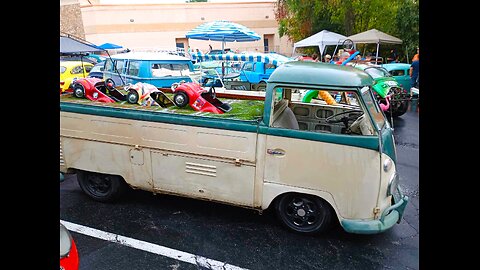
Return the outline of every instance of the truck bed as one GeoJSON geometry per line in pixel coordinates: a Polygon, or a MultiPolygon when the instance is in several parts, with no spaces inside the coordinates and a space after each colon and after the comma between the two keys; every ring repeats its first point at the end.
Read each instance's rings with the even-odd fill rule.
{"type": "MultiPolygon", "coordinates": [[[[87,99],[74,97],[71,93],[66,93],[60,96],[60,102],[65,102],[104,107],[110,107],[123,108],[131,110],[140,110],[153,111],[161,113],[167,113],[191,115],[196,115],[204,117],[229,118],[239,120],[256,120],[262,117],[264,108],[264,100],[226,99],[228,98],[221,99],[222,101],[231,105],[232,109],[230,112],[222,114],[218,114],[195,111],[189,106],[182,108],[174,106],[164,108],[157,106],[151,106],[151,107],[134,104],[129,104],[127,101],[111,103],[105,103],[93,101],[87,99]]],[[[170,99],[174,96],[170,93],[165,93],[170,99]]]]}

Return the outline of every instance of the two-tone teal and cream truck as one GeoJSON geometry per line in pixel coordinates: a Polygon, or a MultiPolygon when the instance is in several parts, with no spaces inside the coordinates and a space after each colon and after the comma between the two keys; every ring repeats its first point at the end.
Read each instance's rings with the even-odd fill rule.
{"type": "Polygon", "coordinates": [[[278,67],[269,78],[266,91],[256,94],[251,91],[217,91],[217,97],[230,104],[233,109],[223,114],[203,113],[186,108],[154,108],[112,103],[105,104],[63,96],[60,103],[60,173],[76,173],[81,188],[90,197],[99,201],[110,201],[118,198],[127,187],[158,193],[170,194],[234,205],[262,211],[272,207],[282,223],[291,230],[303,233],[315,233],[323,231],[336,219],[347,232],[365,234],[384,232],[401,220],[408,199],[399,189],[396,165],[396,153],[392,128],[386,120],[372,94],[372,79],[363,71],[349,67],[319,63],[293,61],[278,67]],[[302,95],[310,90],[317,90],[322,94],[307,103],[302,103],[302,95]],[[341,93],[341,101],[330,98],[341,93]]]}

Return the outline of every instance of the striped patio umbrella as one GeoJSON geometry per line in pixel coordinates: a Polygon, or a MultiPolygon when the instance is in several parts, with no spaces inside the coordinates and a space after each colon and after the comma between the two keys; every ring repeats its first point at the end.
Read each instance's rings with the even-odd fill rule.
{"type": "Polygon", "coordinates": [[[287,57],[279,54],[275,54],[271,53],[267,54],[263,53],[254,53],[240,54],[228,53],[226,54],[192,54],[192,60],[211,61],[242,61],[257,62],[270,63],[276,66],[278,66],[286,62],[294,60],[287,57]]]}
{"type": "MultiPolygon", "coordinates": [[[[220,20],[216,21],[204,23],[198,26],[192,30],[186,33],[186,37],[190,39],[221,41],[222,43],[222,52],[224,51],[224,47],[226,42],[246,42],[260,40],[261,38],[258,34],[246,27],[242,25],[228,21],[220,20]]],[[[222,64],[222,78],[224,69],[222,64]]]]}
{"type": "Polygon", "coordinates": [[[242,42],[255,41],[261,39],[261,38],[258,34],[246,27],[242,25],[228,21],[220,20],[221,21],[216,21],[204,23],[198,26],[191,31],[187,32],[186,37],[192,39],[219,41],[223,42],[222,43],[222,50],[225,42],[242,42]]]}

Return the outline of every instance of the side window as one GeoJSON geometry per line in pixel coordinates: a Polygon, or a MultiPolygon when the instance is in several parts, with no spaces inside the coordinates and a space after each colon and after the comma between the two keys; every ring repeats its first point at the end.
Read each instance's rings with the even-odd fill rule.
{"type": "Polygon", "coordinates": [[[82,72],[82,66],[78,66],[74,67],[71,71],[71,74],[81,74],[82,72]]]}
{"type": "Polygon", "coordinates": [[[361,96],[355,91],[346,91],[342,89],[331,89],[327,90],[298,88],[274,88],[274,102],[272,105],[270,126],[276,128],[299,130],[307,132],[322,133],[326,133],[349,136],[354,135],[362,135],[367,136],[376,134],[368,114],[360,102],[361,96]]]}
{"type": "Polygon", "coordinates": [[[246,62],[244,65],[243,70],[246,71],[253,71],[253,63],[250,62],[246,62]]]}
{"type": "Polygon", "coordinates": [[[390,72],[392,76],[404,76],[405,74],[404,70],[391,70],[390,72]]]}
{"type": "Polygon", "coordinates": [[[114,71],[113,68],[113,64],[111,60],[109,59],[108,59],[105,64],[105,71],[113,72],[114,71]]]}
{"type": "Polygon", "coordinates": [[[130,61],[127,74],[130,75],[134,76],[138,76],[139,72],[140,62],[138,61],[130,61]]]}
{"type": "Polygon", "coordinates": [[[124,74],[125,72],[124,68],[125,66],[125,60],[115,60],[116,68],[121,74],[124,74]]]}
{"type": "Polygon", "coordinates": [[[277,67],[273,64],[271,63],[267,63],[269,64],[266,64],[265,69],[274,69],[277,67]]]}
{"type": "Polygon", "coordinates": [[[151,69],[152,77],[157,77],[176,76],[185,76],[190,72],[189,68],[187,64],[179,64],[159,63],[155,63],[151,65],[151,69]]]}

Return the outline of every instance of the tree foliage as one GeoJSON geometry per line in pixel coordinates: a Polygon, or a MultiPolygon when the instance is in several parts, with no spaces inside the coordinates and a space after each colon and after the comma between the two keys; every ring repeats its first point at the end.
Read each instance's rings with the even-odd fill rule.
{"type": "Polygon", "coordinates": [[[418,43],[419,27],[419,11],[418,0],[277,0],[275,8],[275,17],[279,25],[279,32],[280,36],[287,36],[292,42],[296,42],[314,34],[322,30],[327,30],[339,33],[348,36],[374,28],[380,31],[384,32],[402,39],[404,45],[401,49],[408,48],[409,54],[413,53],[418,43]]]}

